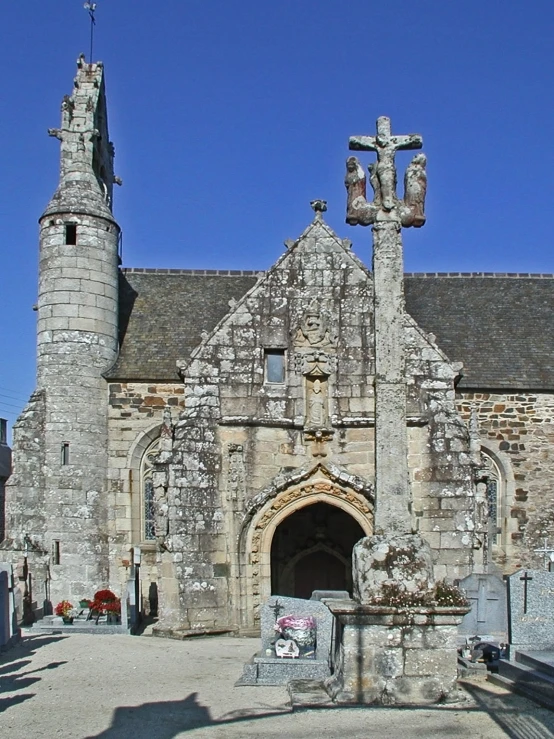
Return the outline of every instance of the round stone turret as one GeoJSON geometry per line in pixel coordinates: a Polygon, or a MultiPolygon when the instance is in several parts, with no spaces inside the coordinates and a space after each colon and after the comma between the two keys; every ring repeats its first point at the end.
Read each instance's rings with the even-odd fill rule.
{"type": "Polygon", "coordinates": [[[107,391],[103,373],[114,364],[118,349],[118,249],[120,230],[111,211],[113,176],[113,146],[109,143],[102,63],[88,64],[80,57],[72,96],[64,98],[62,105],[62,127],[48,132],[61,141],[61,166],[59,186],[40,220],[40,246],[38,310],[37,385],[44,395],[44,435],[43,439],[44,505],[43,547],[50,557],[51,599],[54,606],[58,600],[68,599],[75,602],[107,584],[108,569],[106,492],[107,446],[107,391]]]}

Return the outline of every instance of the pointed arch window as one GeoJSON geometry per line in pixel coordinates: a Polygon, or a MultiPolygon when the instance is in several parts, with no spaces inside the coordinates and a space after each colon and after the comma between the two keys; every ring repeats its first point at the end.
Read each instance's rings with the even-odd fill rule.
{"type": "Polygon", "coordinates": [[[141,461],[140,475],[141,493],[141,523],[142,537],[144,541],[151,541],[155,539],[155,525],[154,492],[153,476],[154,468],[154,461],[159,451],[159,446],[160,440],[156,439],[147,449],[144,454],[141,461]]]}
{"type": "Polygon", "coordinates": [[[501,473],[499,468],[495,461],[482,449],[482,456],[486,472],[487,482],[487,490],[486,490],[488,506],[488,527],[489,539],[492,544],[500,544],[502,529],[502,520],[503,482],[501,473]]]}

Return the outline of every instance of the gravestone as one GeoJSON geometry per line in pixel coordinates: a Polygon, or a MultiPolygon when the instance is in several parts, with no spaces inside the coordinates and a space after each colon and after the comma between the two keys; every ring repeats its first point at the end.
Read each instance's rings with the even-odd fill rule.
{"type": "Polygon", "coordinates": [[[521,570],[508,577],[508,596],[509,606],[508,613],[509,639],[510,645],[519,649],[546,650],[554,650],[554,573],[541,570],[521,570]]]}
{"type": "Polygon", "coordinates": [[[471,605],[471,610],[463,619],[458,629],[458,633],[465,641],[465,637],[490,635],[494,641],[503,642],[508,641],[508,621],[506,587],[505,582],[496,575],[488,574],[472,574],[460,581],[459,587],[464,591],[467,598],[471,605]]]}
{"type": "Polygon", "coordinates": [[[334,622],[333,617],[326,605],[319,601],[277,596],[272,596],[261,609],[261,633],[262,649],[244,667],[244,673],[236,685],[285,685],[291,680],[305,679],[312,680],[323,680],[330,675],[330,659],[334,622]],[[315,653],[311,656],[302,656],[291,658],[276,656],[275,643],[280,635],[275,626],[278,619],[285,616],[292,616],[298,618],[313,618],[316,625],[316,638],[315,653]]]}
{"type": "Polygon", "coordinates": [[[14,588],[13,569],[11,564],[0,564],[0,650],[6,649],[14,645],[20,638],[20,631],[17,624],[17,620],[14,595],[14,588]]]}

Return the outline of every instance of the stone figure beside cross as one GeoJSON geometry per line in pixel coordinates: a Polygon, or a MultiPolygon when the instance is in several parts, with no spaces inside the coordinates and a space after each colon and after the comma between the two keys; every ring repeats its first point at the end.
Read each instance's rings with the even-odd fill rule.
{"type": "Polygon", "coordinates": [[[425,169],[426,159],[424,154],[416,155],[409,164],[404,179],[405,191],[403,200],[399,200],[396,194],[397,175],[395,161],[396,152],[400,150],[420,149],[422,145],[422,137],[418,134],[392,135],[390,119],[383,116],[377,119],[377,136],[354,136],[349,138],[349,149],[357,151],[375,151],[377,155],[377,162],[369,166],[370,182],[374,191],[374,200],[368,203],[366,196],[366,178],[362,167],[356,157],[349,157],[347,161],[347,173],[345,183],[348,191],[347,222],[352,225],[369,225],[380,220],[396,220],[406,227],[410,226],[419,227],[425,223],[424,208],[427,181],[425,169]]]}

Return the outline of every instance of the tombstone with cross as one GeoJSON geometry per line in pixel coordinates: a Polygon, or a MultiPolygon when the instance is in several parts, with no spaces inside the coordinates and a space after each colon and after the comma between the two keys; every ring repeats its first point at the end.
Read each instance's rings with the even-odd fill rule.
{"type": "Polygon", "coordinates": [[[537,650],[554,648],[554,573],[541,570],[520,570],[507,578],[508,588],[508,606],[509,640],[511,645],[520,649],[524,648],[537,650]]]}
{"type": "Polygon", "coordinates": [[[506,642],[508,633],[506,587],[505,582],[496,575],[482,573],[484,574],[472,574],[460,581],[460,587],[464,592],[471,605],[471,610],[464,618],[458,629],[459,634],[469,637],[477,635],[493,637],[495,641],[506,642]]]}

